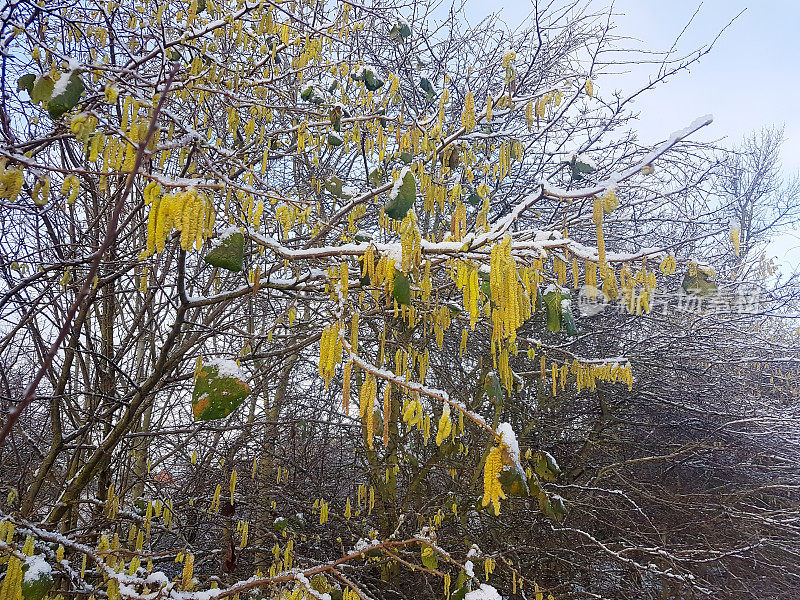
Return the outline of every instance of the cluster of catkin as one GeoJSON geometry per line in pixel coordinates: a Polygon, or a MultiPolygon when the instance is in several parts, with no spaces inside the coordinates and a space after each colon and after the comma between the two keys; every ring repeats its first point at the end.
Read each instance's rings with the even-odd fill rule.
{"type": "Polygon", "coordinates": [[[211,234],[213,228],[215,216],[212,203],[209,197],[193,188],[172,194],[161,195],[160,186],[155,182],[151,182],[144,189],[145,204],[150,206],[147,231],[147,246],[143,257],[162,252],[168,235],[175,229],[181,232],[181,249],[188,250],[194,244],[199,251],[204,242],[211,234]]]}
{"type": "Polygon", "coordinates": [[[470,326],[473,331],[476,325],[480,312],[480,287],[478,273],[478,269],[466,262],[461,262],[457,263],[456,272],[456,282],[457,288],[462,290],[463,301],[463,305],[470,315],[470,326]]]}
{"type": "Polygon", "coordinates": [[[324,329],[322,333],[320,345],[319,374],[325,381],[326,389],[335,372],[336,365],[340,362],[342,354],[343,346],[340,334],[340,326],[338,320],[324,329]]]}
{"type": "Polygon", "coordinates": [[[469,91],[466,95],[461,120],[462,125],[467,133],[471,132],[476,127],[476,118],[474,97],[472,91],[469,91]]]}
{"type": "Polygon", "coordinates": [[[493,505],[495,516],[499,515],[500,505],[500,500],[506,497],[502,489],[502,485],[499,479],[499,475],[503,467],[502,449],[500,445],[492,448],[487,456],[484,468],[484,492],[482,502],[482,506],[493,505]]]}
{"type": "Polygon", "coordinates": [[[418,268],[421,262],[421,234],[417,224],[417,220],[413,210],[407,213],[400,226],[400,234],[402,254],[401,268],[403,272],[408,273],[413,269],[418,268]]]}
{"type": "Polygon", "coordinates": [[[20,192],[24,182],[24,178],[22,169],[11,167],[6,167],[3,161],[0,165],[0,197],[5,199],[16,200],[20,192]]]}
{"type": "Polygon", "coordinates": [[[507,235],[501,243],[496,245],[492,248],[490,262],[490,285],[492,301],[496,307],[492,312],[494,331],[493,339],[508,338],[513,342],[517,330],[523,322],[523,311],[521,305],[521,288],[518,276],[516,263],[511,254],[511,238],[507,235]]]}

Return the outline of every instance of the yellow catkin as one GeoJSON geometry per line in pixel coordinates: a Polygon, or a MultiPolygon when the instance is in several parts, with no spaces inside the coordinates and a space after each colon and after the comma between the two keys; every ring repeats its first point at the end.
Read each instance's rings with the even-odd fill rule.
{"type": "Polygon", "coordinates": [[[240,548],[245,548],[247,545],[249,530],[249,522],[243,521],[241,529],[241,541],[240,548]]]}
{"type": "Polygon", "coordinates": [[[606,256],[604,240],[604,234],[602,224],[596,225],[596,229],[598,248],[598,263],[601,269],[601,273],[606,270],[606,256]]]}
{"type": "Polygon", "coordinates": [[[516,264],[511,254],[511,236],[506,236],[503,241],[492,248],[490,259],[490,286],[492,302],[495,307],[492,311],[493,333],[492,341],[499,342],[502,338],[507,338],[513,342],[516,336],[516,331],[522,324],[522,310],[520,306],[520,287],[516,264]]]}
{"type": "Polygon", "coordinates": [[[342,404],[343,410],[346,415],[349,411],[350,389],[351,381],[351,377],[352,361],[348,361],[345,365],[343,371],[343,395],[342,404]]]}
{"type": "Polygon", "coordinates": [[[208,197],[195,189],[159,196],[160,188],[157,183],[151,182],[144,190],[145,205],[150,205],[150,212],[148,218],[147,241],[145,250],[142,254],[143,258],[163,251],[168,237],[174,228],[181,233],[180,242],[182,250],[189,250],[194,245],[197,249],[201,248],[205,240],[210,237],[213,226],[213,205],[208,197]]]}
{"type": "Polygon", "coordinates": [[[97,162],[101,151],[105,145],[105,135],[101,132],[97,132],[91,139],[90,143],[89,162],[97,162]]]}
{"type": "Polygon", "coordinates": [[[674,273],[676,268],[676,261],[673,255],[667,255],[661,260],[659,267],[663,275],[670,275],[674,273]]]}
{"type": "Polygon", "coordinates": [[[3,168],[0,174],[0,197],[14,201],[18,197],[24,182],[23,170],[16,168],[3,168]]]}
{"type": "Polygon", "coordinates": [[[617,299],[619,295],[619,289],[616,278],[616,275],[613,268],[608,268],[605,276],[602,290],[607,300],[612,301],[617,299]]]}
{"type": "Polygon", "coordinates": [[[215,491],[212,501],[210,510],[213,512],[218,511],[220,506],[220,499],[222,488],[221,484],[218,484],[215,491]]]}
{"type": "Polygon", "coordinates": [[[526,106],[526,121],[529,132],[532,130],[535,122],[534,117],[534,105],[533,101],[529,101],[526,106]]]}
{"type": "Polygon", "coordinates": [[[573,257],[572,262],[572,271],[573,285],[574,289],[578,289],[580,285],[579,281],[580,277],[579,263],[576,257],[573,257]]]}
{"type": "Polygon", "coordinates": [[[319,501],[320,515],[320,524],[325,524],[328,520],[328,504],[323,500],[319,501]]]}
{"type": "Polygon", "coordinates": [[[608,214],[614,210],[619,206],[619,200],[614,189],[610,189],[602,196],[602,206],[604,213],[608,214]]]}
{"type": "Polygon", "coordinates": [[[181,583],[184,590],[189,591],[193,588],[193,573],[194,555],[190,552],[186,552],[184,560],[184,565],[182,573],[181,583]]]}
{"type": "Polygon", "coordinates": [[[384,388],[383,407],[383,441],[384,445],[388,445],[389,441],[389,429],[392,416],[391,384],[387,382],[384,388]]]}
{"type": "Polygon", "coordinates": [[[342,342],[339,335],[340,329],[338,320],[323,330],[321,338],[320,347],[319,374],[325,380],[326,390],[328,386],[342,355],[342,342]]]}
{"type": "Polygon", "coordinates": [[[729,236],[733,246],[735,254],[738,257],[740,253],[740,231],[739,227],[732,227],[731,231],[729,236]]]}
{"type": "Polygon", "coordinates": [[[372,374],[368,374],[361,388],[359,397],[361,417],[366,429],[367,444],[369,449],[373,449],[374,428],[375,424],[374,414],[377,389],[377,383],[375,378],[372,374]]]}
{"type": "Polygon", "coordinates": [[[499,515],[500,505],[500,500],[506,498],[499,480],[499,475],[503,465],[502,454],[502,449],[498,446],[492,448],[487,456],[484,468],[484,492],[482,502],[482,506],[486,506],[491,503],[494,509],[495,516],[499,515]]]}
{"type": "Polygon", "coordinates": [[[476,126],[475,104],[474,101],[473,94],[470,90],[466,95],[461,119],[462,125],[467,133],[471,132],[476,126]]]}
{"type": "Polygon", "coordinates": [[[401,247],[402,253],[401,268],[404,273],[408,273],[413,269],[418,267],[421,263],[421,234],[417,225],[417,220],[413,210],[407,213],[400,226],[401,247]]]}
{"type": "Polygon", "coordinates": [[[546,96],[538,98],[536,103],[535,110],[536,116],[539,118],[544,118],[546,114],[547,98],[546,96]]]}
{"type": "Polygon", "coordinates": [[[441,416],[438,423],[437,430],[436,444],[440,447],[443,442],[450,434],[452,430],[452,422],[450,418],[450,409],[449,405],[445,405],[441,416]]]}

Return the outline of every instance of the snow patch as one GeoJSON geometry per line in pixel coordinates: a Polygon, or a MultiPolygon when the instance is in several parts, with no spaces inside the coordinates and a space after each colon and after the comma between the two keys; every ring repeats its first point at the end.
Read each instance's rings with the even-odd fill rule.
{"type": "Polygon", "coordinates": [[[148,584],[155,584],[160,586],[164,586],[169,583],[169,579],[166,574],[161,571],[156,571],[149,574],[145,581],[148,584]]]}
{"type": "Polygon", "coordinates": [[[397,179],[395,180],[391,189],[389,192],[389,200],[391,201],[395,200],[399,192],[406,174],[410,172],[410,167],[406,165],[400,172],[397,179]]]}
{"type": "Polygon", "coordinates": [[[480,584],[479,589],[468,592],[465,596],[465,600],[502,600],[501,596],[493,586],[486,584],[480,584]]]}
{"type": "Polygon", "coordinates": [[[510,423],[504,422],[498,426],[496,431],[500,436],[501,442],[507,446],[509,454],[513,461],[518,465],[520,461],[520,454],[519,447],[516,435],[510,423]]]}
{"type": "Polygon", "coordinates": [[[52,570],[50,565],[46,560],[44,554],[32,555],[26,559],[26,564],[28,568],[24,575],[23,580],[26,582],[33,582],[45,577],[49,577],[52,570]]]}
{"type": "Polygon", "coordinates": [[[209,367],[216,366],[218,369],[219,376],[224,377],[232,377],[237,379],[244,380],[244,375],[239,366],[234,361],[227,359],[214,357],[204,360],[204,365],[209,367]]]}
{"type": "Polygon", "coordinates": [[[474,570],[474,566],[472,562],[473,561],[467,561],[464,565],[464,570],[467,575],[471,578],[475,578],[474,570]]]}
{"type": "Polygon", "coordinates": [[[61,74],[59,79],[55,83],[51,94],[51,98],[54,98],[64,93],[66,89],[70,79],[72,72],[72,70],[66,72],[61,74]]]}
{"type": "Polygon", "coordinates": [[[354,547],[353,552],[362,552],[368,550],[374,546],[378,546],[381,542],[377,539],[367,540],[363,538],[360,538],[354,547]]]}
{"type": "Polygon", "coordinates": [[[212,240],[212,248],[218,247],[226,240],[235,234],[240,232],[240,228],[233,226],[228,226],[219,233],[217,237],[212,240]]]}
{"type": "Polygon", "coordinates": [[[543,293],[545,295],[552,292],[556,292],[563,293],[564,289],[559,286],[559,285],[552,283],[547,286],[543,293]]]}

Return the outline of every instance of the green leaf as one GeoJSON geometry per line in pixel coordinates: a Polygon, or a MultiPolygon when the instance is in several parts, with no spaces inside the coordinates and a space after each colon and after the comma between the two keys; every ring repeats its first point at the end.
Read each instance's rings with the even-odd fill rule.
{"type": "Polygon", "coordinates": [[[316,105],[322,105],[325,101],[325,93],[317,84],[309,84],[301,91],[301,99],[316,105]]]}
{"type": "Polygon", "coordinates": [[[503,395],[500,380],[496,373],[493,372],[488,374],[484,382],[484,390],[488,398],[495,403],[503,398],[503,395]]]}
{"type": "Polygon", "coordinates": [[[341,146],[344,142],[342,136],[335,132],[329,132],[327,138],[327,142],[329,146],[336,147],[341,146]]]}
{"type": "Polygon", "coordinates": [[[220,368],[216,363],[203,366],[197,374],[192,399],[192,409],[195,420],[204,421],[224,418],[236,410],[250,393],[250,387],[237,377],[220,372],[220,368]]]}
{"type": "Polygon", "coordinates": [[[197,5],[196,14],[197,14],[201,13],[206,10],[207,6],[206,4],[206,0],[198,0],[197,5]]]}
{"type": "Polygon", "coordinates": [[[562,497],[557,495],[550,496],[550,501],[552,512],[554,516],[555,520],[560,521],[566,516],[566,507],[562,497]]]}
{"type": "Polygon", "coordinates": [[[544,297],[543,296],[542,291],[540,286],[537,286],[536,298],[534,305],[534,312],[539,312],[545,309],[544,297]]]}
{"type": "Polygon", "coordinates": [[[554,332],[558,332],[561,330],[562,322],[562,307],[561,309],[562,294],[560,290],[550,290],[543,294],[547,315],[547,327],[554,332]]]}
{"type": "Polygon", "coordinates": [[[405,151],[401,153],[399,157],[401,161],[405,164],[410,164],[413,160],[413,155],[411,152],[405,151]]]}
{"type": "Polygon", "coordinates": [[[17,91],[26,90],[30,96],[31,94],[37,77],[33,74],[26,74],[19,78],[17,84],[17,91]]]}
{"type": "Polygon", "coordinates": [[[469,591],[469,586],[465,584],[458,587],[452,592],[450,596],[451,600],[464,600],[465,596],[469,591]]]}
{"type": "Polygon", "coordinates": [[[351,78],[355,81],[363,81],[368,91],[374,91],[383,86],[385,82],[379,77],[375,73],[370,67],[364,67],[357,70],[351,74],[351,78]]]}
{"type": "Polygon", "coordinates": [[[718,289],[716,284],[712,276],[702,271],[698,267],[696,276],[690,275],[687,271],[682,282],[682,288],[687,294],[703,296],[712,295],[716,293],[718,289]]]}
{"type": "Polygon", "coordinates": [[[393,40],[402,41],[406,40],[411,34],[411,30],[409,24],[403,19],[399,19],[392,27],[390,31],[390,36],[393,40]]]}
{"type": "MultiPolygon", "coordinates": [[[[86,88],[78,71],[72,71],[69,76],[66,86],[61,93],[52,96],[48,102],[48,111],[52,119],[57,119],[65,113],[75,107],[79,102],[82,95],[86,88]]],[[[62,77],[68,76],[63,73],[62,77]]]]}
{"type": "Polygon", "coordinates": [[[530,492],[525,474],[517,464],[505,465],[499,474],[498,478],[506,495],[511,496],[524,497],[528,496],[530,492]]]}
{"type": "Polygon", "coordinates": [[[390,192],[390,201],[385,207],[385,211],[386,215],[395,220],[402,220],[413,205],[416,199],[416,181],[412,172],[404,169],[405,173],[402,178],[395,183],[390,192]]]}
{"type": "Polygon", "coordinates": [[[422,563],[426,568],[431,569],[438,569],[438,557],[436,551],[432,548],[428,546],[424,546],[421,550],[421,559],[422,563]]]}
{"type": "Polygon", "coordinates": [[[532,473],[532,476],[528,480],[529,487],[530,491],[530,496],[534,496],[538,497],[539,494],[544,493],[544,489],[542,488],[541,483],[536,475],[532,473]]]}
{"type": "Polygon", "coordinates": [[[375,75],[372,71],[368,70],[365,75],[364,81],[366,88],[370,91],[376,91],[384,85],[385,81],[379,77],[375,75]]]}
{"type": "Polygon", "coordinates": [[[534,471],[542,480],[549,482],[554,482],[561,473],[561,470],[553,456],[544,451],[538,451],[533,455],[534,471]]]}
{"type": "Polygon", "coordinates": [[[549,499],[547,495],[544,491],[540,491],[537,498],[540,510],[544,514],[549,518],[553,519],[555,516],[549,499]]]}
{"type": "Polygon", "coordinates": [[[243,268],[244,238],[243,234],[237,231],[223,239],[218,245],[207,253],[204,257],[204,261],[213,266],[226,269],[233,272],[240,272],[243,268]]]}
{"type": "Polygon", "coordinates": [[[304,516],[300,514],[296,514],[291,520],[290,524],[297,529],[303,529],[307,527],[308,523],[304,516]]]}
{"type": "Polygon", "coordinates": [[[273,525],[273,529],[278,532],[284,531],[289,525],[289,523],[287,519],[283,517],[279,517],[274,520],[273,525]]]}
{"type": "MultiPolygon", "coordinates": [[[[22,596],[23,600],[42,600],[51,589],[53,582],[52,576],[50,572],[40,572],[38,578],[31,580],[24,577],[21,583],[22,596]]],[[[26,563],[25,567],[29,566],[26,563]]]]}
{"type": "Polygon", "coordinates": [[[344,182],[336,176],[332,176],[326,181],[324,186],[327,191],[334,196],[341,199],[348,199],[352,197],[352,195],[344,191],[344,182]]]}
{"type": "Polygon", "coordinates": [[[552,520],[561,521],[566,515],[566,508],[562,498],[558,495],[548,496],[543,490],[539,492],[537,497],[540,510],[546,517],[552,520]]]}
{"type": "Polygon", "coordinates": [[[411,301],[410,281],[407,275],[401,271],[396,270],[392,290],[392,295],[400,305],[409,305],[411,301]]]}
{"type": "Polygon", "coordinates": [[[585,175],[595,172],[595,168],[586,163],[576,160],[578,159],[573,158],[573,160],[568,163],[571,168],[571,175],[573,180],[578,181],[582,180],[585,175]]]}
{"type": "Polygon", "coordinates": [[[30,93],[32,103],[37,104],[49,100],[54,88],[54,80],[48,75],[38,77],[30,93]]]}
{"type": "Polygon", "coordinates": [[[481,281],[480,284],[480,290],[490,301],[492,300],[491,291],[491,286],[490,282],[486,281],[481,281]]]}
{"type": "Polygon", "coordinates": [[[568,335],[574,337],[579,335],[579,331],[578,331],[572,310],[571,303],[565,307],[562,303],[562,324],[568,335]]]}
{"type": "Polygon", "coordinates": [[[310,579],[310,587],[315,591],[321,594],[329,591],[330,587],[325,576],[319,573],[310,579]]]}
{"type": "Polygon", "coordinates": [[[428,79],[423,77],[424,78],[420,78],[420,88],[426,92],[427,101],[431,101],[435,96],[435,92],[433,87],[431,83],[428,79]]]}
{"type": "Polygon", "coordinates": [[[370,172],[368,176],[368,180],[370,184],[374,187],[378,187],[383,183],[384,177],[384,172],[382,168],[377,167],[370,172]]]}

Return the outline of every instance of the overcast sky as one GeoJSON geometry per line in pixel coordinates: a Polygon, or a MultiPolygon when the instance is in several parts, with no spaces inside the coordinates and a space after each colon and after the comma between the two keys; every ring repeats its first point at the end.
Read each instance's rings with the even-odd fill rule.
{"type": "MultiPolygon", "coordinates": [[[[685,53],[708,43],[740,12],[745,11],[721,36],[711,53],[702,58],[699,64],[637,100],[636,109],[641,112],[639,127],[642,142],[658,140],[683,127],[698,116],[709,113],[714,114],[715,122],[703,133],[708,139],[724,137],[733,144],[745,134],[764,125],[784,125],[787,139],[783,154],[784,167],[789,173],[800,170],[800,21],[800,0],[669,0],[618,0],[613,3],[618,34],[633,37],[632,46],[652,50],[667,50],[698,8],[699,12],[679,42],[678,48],[685,53]]],[[[500,1],[470,0],[468,12],[476,20],[497,10],[509,25],[515,25],[531,11],[531,2],[523,0],[500,1]]],[[[599,92],[630,91],[646,79],[646,69],[609,80],[600,78],[595,84],[599,92]]],[[[610,6],[611,1],[591,0],[598,9],[610,6]]]]}
{"type": "MultiPolygon", "coordinates": [[[[731,20],[744,10],[719,38],[711,52],[689,71],[684,71],[663,85],[638,98],[634,109],[640,113],[639,130],[641,143],[653,144],[685,126],[697,117],[709,113],[714,115],[714,123],[695,134],[694,139],[716,140],[722,138],[725,145],[735,145],[745,134],[769,125],[785,126],[786,141],[781,155],[785,174],[800,172],[800,9],[800,0],[680,0],[617,0],[613,4],[617,34],[636,38],[630,46],[651,50],[667,50],[699,7],[699,11],[678,44],[678,49],[685,54],[712,41],[731,20]]],[[[468,13],[471,19],[479,19],[499,9],[502,20],[513,26],[531,12],[531,0],[469,0],[468,13]]],[[[650,66],[611,78],[599,78],[595,83],[596,93],[631,92],[646,81],[650,66]]],[[[800,261],[800,239],[785,236],[770,248],[782,262],[797,265],[800,261]]],[[[610,0],[591,0],[597,10],[611,6],[610,0]]]]}

